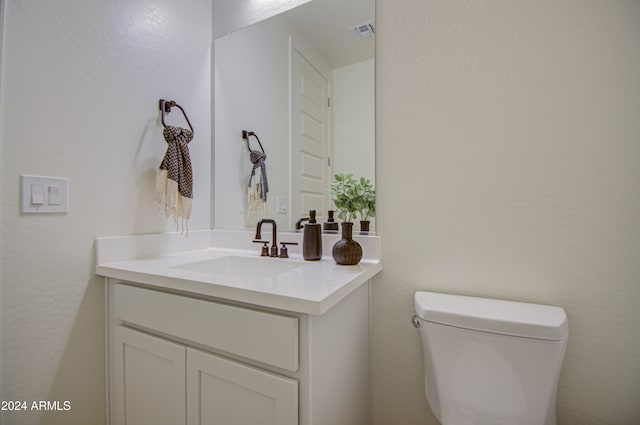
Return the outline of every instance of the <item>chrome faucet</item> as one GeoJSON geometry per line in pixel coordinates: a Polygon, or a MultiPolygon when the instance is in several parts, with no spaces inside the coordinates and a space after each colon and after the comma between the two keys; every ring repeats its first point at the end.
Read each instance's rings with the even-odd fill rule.
{"type": "Polygon", "coordinates": [[[254,242],[259,243],[264,243],[265,247],[263,247],[262,256],[278,257],[277,234],[277,226],[275,220],[271,219],[261,219],[257,224],[255,238],[254,242]],[[263,223],[268,223],[272,224],[272,245],[269,254],[265,248],[268,242],[262,240],[261,232],[261,228],[263,223]]]}

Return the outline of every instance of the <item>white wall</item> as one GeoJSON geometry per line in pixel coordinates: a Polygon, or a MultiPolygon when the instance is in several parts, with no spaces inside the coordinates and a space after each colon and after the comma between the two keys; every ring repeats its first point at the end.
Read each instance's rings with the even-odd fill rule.
{"type": "Polygon", "coordinates": [[[267,1],[261,0],[212,0],[214,13],[213,17],[214,39],[228,33],[261,21],[303,4],[312,0],[271,0],[267,1]]]}
{"type": "Polygon", "coordinates": [[[374,380],[374,424],[437,424],[424,399],[422,355],[418,332],[409,324],[415,290],[429,290],[527,301],[564,306],[569,316],[570,336],[558,393],[558,424],[640,424],[640,281],[640,166],[640,48],[640,2],[583,0],[506,1],[388,0],[377,2],[377,152],[378,230],[383,236],[384,271],[373,282],[374,380]]]}
{"type": "MultiPolygon", "coordinates": [[[[102,279],[94,276],[93,241],[98,236],[171,231],[173,225],[157,212],[153,199],[155,172],[166,150],[159,123],[158,98],[175,99],[184,107],[196,131],[190,146],[195,178],[191,230],[210,228],[211,87],[210,83],[211,1],[193,0],[178,3],[165,0],[118,0],[103,2],[31,0],[7,2],[3,57],[1,118],[2,174],[1,224],[2,260],[2,382],[3,400],[71,400],[70,412],[2,412],[2,424],[104,424],[104,303],[102,279]],[[63,176],[70,179],[70,212],[65,215],[20,215],[19,210],[19,174],[63,176]]],[[[178,110],[169,114],[168,122],[183,126],[178,110]]]]}
{"type": "MultiPolygon", "coordinates": [[[[4,18],[5,2],[4,0],[0,0],[0,100],[2,96],[2,72],[4,36],[4,18]]],[[[3,392],[2,359],[3,347],[2,324],[2,320],[0,320],[0,400],[4,400],[3,392]]],[[[2,270],[4,270],[3,261],[3,255],[0,255],[0,318],[2,318],[2,298],[3,276],[2,270]]],[[[0,252],[3,252],[3,228],[0,224],[0,252]]],[[[0,162],[3,155],[3,144],[0,142],[0,162]]],[[[2,199],[3,195],[2,196],[3,189],[0,183],[0,200],[2,199]]],[[[0,103],[0,115],[1,113],[1,101],[0,103]]],[[[1,419],[1,412],[0,414],[0,421],[1,419]]]]}
{"type": "Polygon", "coordinates": [[[364,177],[370,179],[375,185],[375,151],[374,147],[375,133],[375,86],[374,73],[375,63],[373,59],[335,69],[333,73],[333,95],[332,102],[333,134],[333,149],[332,156],[334,173],[351,172],[357,177],[364,177]]]}
{"type": "MultiPolygon", "coordinates": [[[[418,334],[409,324],[413,291],[425,289],[555,304],[568,309],[571,335],[559,391],[559,424],[635,424],[639,422],[640,294],[640,228],[638,116],[640,110],[639,3],[634,1],[600,2],[591,0],[470,2],[387,0],[377,2],[377,151],[378,229],[384,236],[385,270],[374,282],[374,423],[379,424],[436,424],[423,398],[422,357],[418,334]]],[[[191,153],[203,170],[209,157],[207,119],[210,113],[208,43],[198,44],[210,30],[208,3],[198,0],[182,3],[138,1],[87,2],[34,0],[7,4],[1,113],[2,184],[1,190],[2,399],[71,399],[71,413],[3,415],[2,424],[98,424],[103,420],[103,283],[93,275],[93,242],[94,236],[164,231],[170,228],[149,203],[154,170],[163,154],[156,109],[157,97],[175,98],[185,106],[197,131],[191,153]],[[71,180],[71,212],[65,216],[19,216],[18,211],[18,175],[22,173],[68,176],[71,180]],[[165,25],[171,29],[162,36],[156,32],[165,25]]],[[[191,229],[208,228],[208,174],[197,172],[195,209],[191,229]]]]}

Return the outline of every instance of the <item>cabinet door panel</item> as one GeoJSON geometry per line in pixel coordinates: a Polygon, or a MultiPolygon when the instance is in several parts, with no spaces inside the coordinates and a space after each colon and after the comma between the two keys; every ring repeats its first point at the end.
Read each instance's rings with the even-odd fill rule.
{"type": "Polygon", "coordinates": [[[114,364],[112,400],[114,425],[175,425],[186,424],[185,394],[186,388],[185,366],[186,356],[184,347],[174,343],[117,325],[114,329],[114,364]]]}
{"type": "Polygon", "coordinates": [[[187,413],[188,425],[245,425],[250,424],[273,425],[298,425],[298,386],[297,381],[216,356],[187,348],[187,384],[188,398],[187,413]]]}

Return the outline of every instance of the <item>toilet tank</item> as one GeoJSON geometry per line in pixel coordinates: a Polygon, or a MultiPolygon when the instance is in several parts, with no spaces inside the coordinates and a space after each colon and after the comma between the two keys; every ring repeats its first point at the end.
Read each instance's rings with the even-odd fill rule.
{"type": "Polygon", "coordinates": [[[568,337],[567,317],[565,311],[558,307],[419,291],[415,295],[415,310],[419,319],[424,358],[426,397],[432,410],[442,425],[481,425],[504,424],[533,425],[556,425],[555,406],[557,386],[568,337]]]}

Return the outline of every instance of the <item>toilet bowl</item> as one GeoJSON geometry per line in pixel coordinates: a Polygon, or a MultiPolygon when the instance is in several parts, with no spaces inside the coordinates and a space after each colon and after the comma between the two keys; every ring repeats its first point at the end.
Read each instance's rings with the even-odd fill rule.
{"type": "Polygon", "coordinates": [[[419,328],[423,347],[426,398],[431,409],[442,425],[556,425],[556,398],[557,386],[568,337],[568,326],[566,312],[559,307],[428,292],[416,292],[414,300],[416,316],[412,317],[414,326],[419,328]]]}

